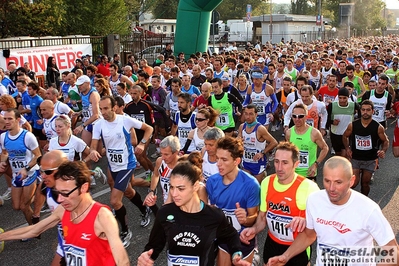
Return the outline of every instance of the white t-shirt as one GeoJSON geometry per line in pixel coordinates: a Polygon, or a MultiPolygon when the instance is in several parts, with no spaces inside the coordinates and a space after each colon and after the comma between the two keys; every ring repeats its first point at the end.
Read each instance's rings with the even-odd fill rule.
{"type": "Polygon", "coordinates": [[[59,137],[57,136],[50,139],[49,146],[49,151],[54,150],[59,150],[65,153],[66,154],[69,161],[74,161],[76,153],[80,154],[79,155],[79,159],[83,159],[81,157],[82,152],[84,151],[87,146],[87,144],[81,139],[73,135],[72,134],[67,144],[62,146],[59,143],[59,137]]]}
{"type": "MultiPolygon", "coordinates": [[[[317,256],[316,265],[320,266],[325,264],[322,261],[324,257],[322,253],[327,250],[343,250],[347,247],[373,246],[373,238],[381,246],[386,244],[396,237],[389,223],[382,213],[380,207],[372,200],[356,191],[351,190],[351,195],[347,203],[343,205],[336,205],[331,202],[325,189],[310,194],[307,201],[306,216],[306,228],[315,230],[317,237],[317,256]]],[[[358,265],[376,265],[371,263],[355,264],[358,265]]],[[[348,266],[353,265],[348,262],[348,266]]],[[[331,255],[330,258],[335,258],[331,255]]]]}
{"type": "Polygon", "coordinates": [[[0,83],[0,96],[8,94],[8,91],[6,87],[0,83]]]}
{"type": "Polygon", "coordinates": [[[100,140],[102,137],[105,147],[109,165],[111,171],[116,172],[129,169],[134,169],[136,165],[136,160],[133,147],[130,141],[130,131],[132,128],[141,129],[143,123],[137,119],[121,115],[116,115],[115,121],[109,122],[102,118],[97,121],[93,128],[92,139],[100,140]]]}
{"type": "Polygon", "coordinates": [[[58,115],[64,114],[67,115],[70,113],[71,109],[68,105],[62,102],[58,101],[57,101],[54,106],[54,113],[58,115]]]}
{"type": "Polygon", "coordinates": [[[54,113],[52,117],[48,119],[43,118],[43,129],[46,136],[47,140],[49,140],[57,135],[55,128],[55,120],[58,116],[58,115],[54,113]]]}

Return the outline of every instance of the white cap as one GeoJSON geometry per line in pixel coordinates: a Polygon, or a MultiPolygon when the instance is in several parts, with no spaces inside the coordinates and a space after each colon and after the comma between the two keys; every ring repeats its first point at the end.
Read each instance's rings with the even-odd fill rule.
{"type": "Polygon", "coordinates": [[[91,82],[90,78],[86,75],[83,75],[79,77],[76,82],[76,86],[77,84],[78,86],[84,84],[82,83],[91,82]]]}
{"type": "Polygon", "coordinates": [[[265,61],[266,60],[262,57],[261,57],[256,61],[259,63],[264,63],[265,61]]]}

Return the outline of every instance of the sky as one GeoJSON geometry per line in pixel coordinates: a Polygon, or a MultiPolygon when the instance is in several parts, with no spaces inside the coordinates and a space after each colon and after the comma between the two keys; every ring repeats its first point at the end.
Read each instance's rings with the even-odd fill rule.
{"type": "Polygon", "coordinates": [[[387,8],[390,9],[399,9],[399,1],[397,0],[386,0],[387,8]]]}

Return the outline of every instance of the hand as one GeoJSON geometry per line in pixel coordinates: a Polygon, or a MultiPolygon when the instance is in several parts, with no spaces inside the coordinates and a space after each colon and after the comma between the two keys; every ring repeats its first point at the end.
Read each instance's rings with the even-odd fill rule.
{"type": "Polygon", "coordinates": [[[81,115],[81,112],[75,112],[71,114],[73,115],[71,116],[76,117],[81,115]]]}
{"type": "Polygon", "coordinates": [[[197,98],[199,96],[193,93],[191,96],[193,99],[197,98]]]}
{"type": "Polygon", "coordinates": [[[46,143],[44,147],[43,146],[43,151],[46,152],[48,152],[49,144],[50,143],[46,143]]]}
{"type": "Polygon", "coordinates": [[[143,203],[143,205],[150,207],[150,206],[154,206],[156,204],[157,198],[156,194],[152,192],[149,192],[145,199],[143,203]]]}
{"type": "Polygon", "coordinates": [[[309,177],[313,177],[316,176],[317,164],[315,163],[313,164],[309,167],[309,168],[307,172],[307,176],[309,177]]]}
{"type": "Polygon", "coordinates": [[[270,122],[274,121],[274,117],[273,114],[269,113],[268,115],[269,119],[269,123],[270,122]]]}
{"type": "Polygon", "coordinates": [[[151,250],[144,252],[139,256],[137,266],[150,266],[154,265],[154,261],[151,258],[152,252],[153,254],[153,249],[149,249],[151,250]]]}
{"type": "Polygon", "coordinates": [[[183,156],[184,155],[184,151],[182,150],[180,150],[178,154],[179,156],[183,156]]]}
{"type": "Polygon", "coordinates": [[[255,237],[256,236],[256,232],[254,228],[252,227],[248,228],[245,228],[240,234],[240,240],[245,244],[249,245],[249,241],[255,237]]]}
{"type": "Polygon", "coordinates": [[[43,124],[43,120],[41,119],[37,120],[36,119],[36,123],[39,125],[42,125],[43,124]]]}
{"type": "Polygon", "coordinates": [[[285,265],[288,261],[287,257],[284,255],[279,255],[281,256],[276,256],[269,259],[266,265],[269,266],[276,266],[285,265]]]}
{"type": "Polygon", "coordinates": [[[83,124],[80,125],[73,130],[74,135],[78,135],[82,132],[84,128],[83,124]]]}
{"type": "Polygon", "coordinates": [[[334,119],[333,121],[333,125],[338,125],[340,121],[339,119],[334,119]]]}
{"type": "Polygon", "coordinates": [[[241,256],[237,255],[236,254],[232,260],[233,265],[244,266],[251,266],[251,263],[242,259],[241,256]]]}
{"type": "Polygon", "coordinates": [[[22,168],[17,174],[17,176],[19,175],[21,176],[20,180],[21,180],[25,179],[28,175],[28,170],[27,172],[26,168],[22,168]]]}
{"type": "Polygon", "coordinates": [[[320,129],[320,131],[323,137],[324,136],[326,135],[326,130],[324,129],[320,129]]]}
{"type": "Polygon", "coordinates": [[[377,156],[380,158],[385,158],[385,151],[381,150],[378,150],[377,152],[377,156]]]}
{"type": "Polygon", "coordinates": [[[237,201],[236,206],[236,210],[234,212],[236,217],[238,221],[241,225],[245,224],[247,220],[247,214],[244,208],[241,208],[239,203],[237,201]]]}
{"type": "Polygon", "coordinates": [[[349,160],[352,159],[352,150],[348,148],[347,147],[346,152],[347,157],[349,160]]]}
{"type": "Polygon", "coordinates": [[[253,161],[258,161],[262,158],[263,158],[264,153],[263,155],[263,153],[256,153],[254,157],[253,156],[253,161]]]}
{"type": "Polygon", "coordinates": [[[135,149],[135,153],[136,155],[140,155],[143,151],[145,147],[145,143],[144,145],[141,141],[140,144],[137,145],[135,149]]]}
{"type": "Polygon", "coordinates": [[[290,228],[294,233],[296,231],[300,233],[301,232],[305,229],[306,225],[306,219],[302,217],[296,216],[298,217],[293,217],[292,221],[284,227],[286,228],[290,228]]]}
{"type": "Polygon", "coordinates": [[[4,173],[6,171],[7,167],[7,162],[1,162],[0,165],[0,173],[4,173]]]}
{"type": "Polygon", "coordinates": [[[97,162],[98,162],[99,159],[103,157],[95,150],[91,150],[89,155],[88,156],[92,161],[97,162]]]}

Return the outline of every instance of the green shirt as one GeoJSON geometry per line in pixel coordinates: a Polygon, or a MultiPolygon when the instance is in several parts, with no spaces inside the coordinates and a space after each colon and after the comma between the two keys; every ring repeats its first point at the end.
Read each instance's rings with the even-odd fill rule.
{"type": "MultiPolygon", "coordinates": [[[[297,173],[305,177],[308,177],[308,171],[309,167],[313,165],[316,161],[317,157],[317,144],[311,140],[311,134],[313,127],[309,126],[308,130],[304,134],[300,135],[295,132],[295,127],[291,127],[290,142],[297,146],[299,150],[299,164],[295,171],[297,173]]],[[[317,169],[316,171],[315,177],[317,174],[317,169]]]]}

